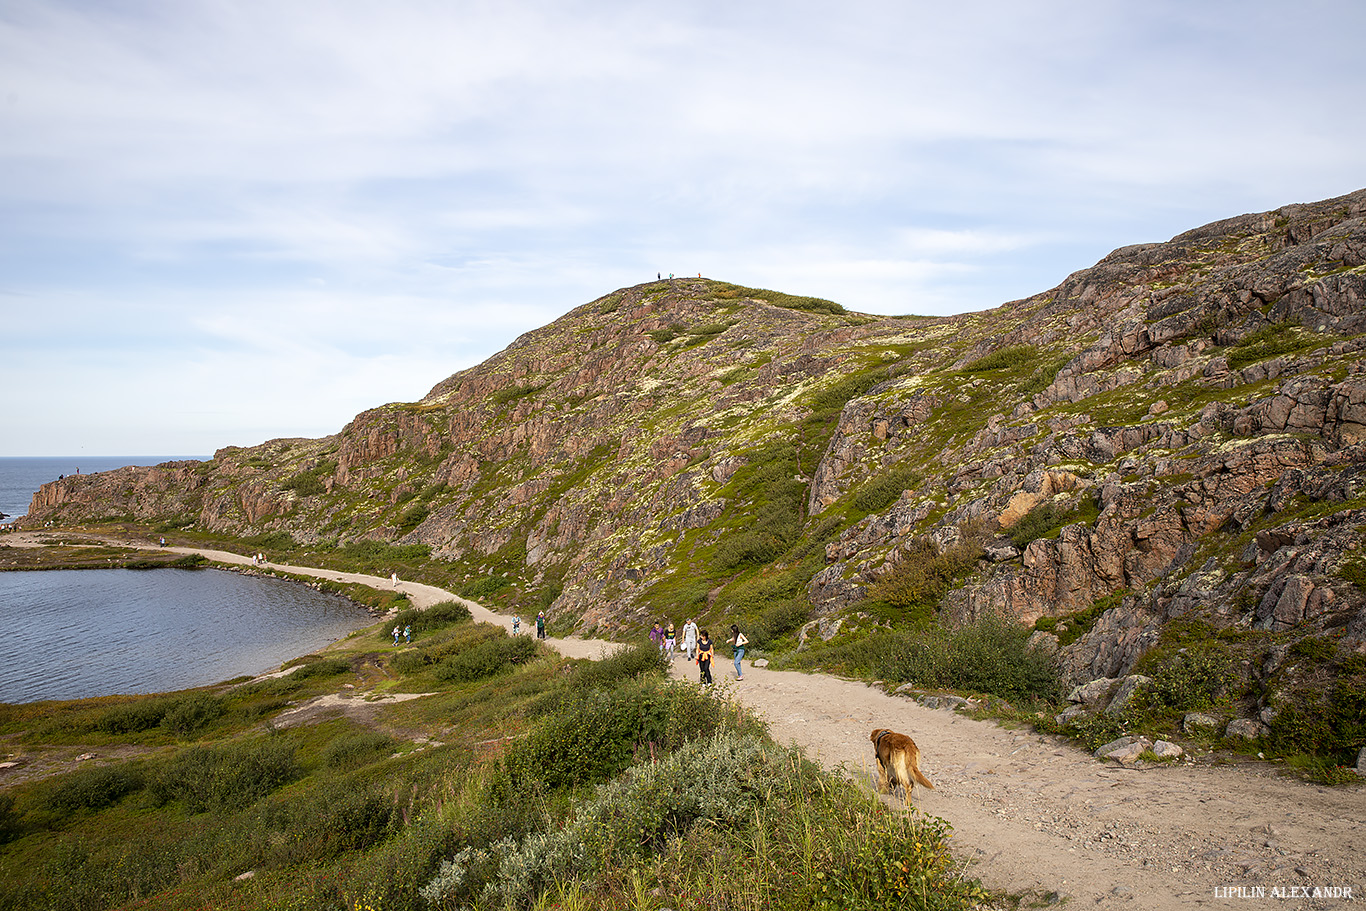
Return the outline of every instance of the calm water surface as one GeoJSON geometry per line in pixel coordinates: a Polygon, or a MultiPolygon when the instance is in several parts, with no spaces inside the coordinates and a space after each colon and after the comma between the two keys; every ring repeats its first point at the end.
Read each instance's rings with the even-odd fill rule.
{"type": "Polygon", "coordinates": [[[79,698],[109,694],[158,692],[193,687],[274,668],[290,658],[309,653],[374,621],[352,603],[298,584],[222,571],[157,569],[148,571],[110,570],[0,572],[0,703],[79,698]]]}

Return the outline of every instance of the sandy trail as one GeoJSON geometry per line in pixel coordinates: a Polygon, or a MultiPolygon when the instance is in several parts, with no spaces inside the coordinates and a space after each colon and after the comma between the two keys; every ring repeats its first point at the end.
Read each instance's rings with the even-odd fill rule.
{"type": "MultiPolygon", "coordinates": [[[[1338,908],[1366,900],[1366,786],[1323,787],[1280,776],[1271,764],[1220,765],[1190,762],[1131,769],[1102,763],[1065,741],[923,706],[860,683],[827,676],[746,667],[744,681],[734,681],[733,665],[719,655],[714,669],[719,687],[766,719],[776,740],[801,746],[812,759],[872,784],[871,729],[890,728],[911,734],[922,751],[921,765],[936,789],[916,788],[913,805],[952,824],[956,849],[988,887],[1087,907],[1148,909],[1225,908],[1338,908]]],[[[400,581],[399,587],[418,608],[453,599],[468,605],[475,619],[511,628],[511,619],[431,585],[400,581]]],[[[269,568],[299,575],[391,588],[389,578],[271,563],[269,568]]],[[[570,657],[599,658],[613,644],[572,638],[549,638],[548,643],[570,657]]],[[[168,546],[174,553],[199,553],[221,563],[251,565],[250,558],[226,552],[168,546]]],[[[694,665],[676,659],[673,675],[696,680],[694,665]]]]}

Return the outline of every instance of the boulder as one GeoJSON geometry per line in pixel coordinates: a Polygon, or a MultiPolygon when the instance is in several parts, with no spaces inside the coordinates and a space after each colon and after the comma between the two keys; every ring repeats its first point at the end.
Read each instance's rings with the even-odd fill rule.
{"type": "Polygon", "coordinates": [[[1189,734],[1208,733],[1218,728],[1220,724],[1219,718],[1210,714],[1198,712],[1192,712],[1185,715],[1182,722],[1182,728],[1185,733],[1189,734]]]}
{"type": "Polygon", "coordinates": [[[1366,747],[1362,747],[1358,755],[1355,768],[1357,774],[1363,777],[1366,777],[1366,747]]]}
{"type": "Polygon", "coordinates": [[[1119,682],[1118,678],[1101,677],[1076,687],[1068,694],[1068,701],[1099,709],[1110,702],[1110,696],[1119,682]]]}
{"type": "Polygon", "coordinates": [[[1254,740],[1268,732],[1267,727],[1259,721],[1251,719],[1240,719],[1231,720],[1223,733],[1225,737],[1231,739],[1241,739],[1249,741],[1254,740]]]}
{"type": "Polygon", "coordinates": [[[1108,743],[1097,749],[1094,754],[1097,758],[1114,760],[1122,765],[1129,765],[1136,761],[1142,753],[1154,745],[1147,737],[1126,735],[1108,743]]]}
{"type": "Polygon", "coordinates": [[[1055,716],[1055,721],[1059,726],[1064,726],[1077,718],[1089,715],[1090,711],[1083,705],[1075,704],[1070,706],[1061,713],[1055,716]]]}
{"type": "Polygon", "coordinates": [[[1175,759],[1181,757],[1185,751],[1179,746],[1166,740],[1157,740],[1152,747],[1152,751],[1159,759],[1175,759]]]}
{"type": "Polygon", "coordinates": [[[1138,690],[1143,686],[1151,682],[1151,678],[1144,675],[1129,675],[1122,680],[1105,710],[1106,715],[1117,716],[1124,712],[1138,690]]]}

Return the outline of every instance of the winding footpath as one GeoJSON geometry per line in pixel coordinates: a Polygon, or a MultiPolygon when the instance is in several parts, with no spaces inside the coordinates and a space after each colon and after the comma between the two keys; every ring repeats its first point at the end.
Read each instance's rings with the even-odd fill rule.
{"type": "MultiPolygon", "coordinates": [[[[1066,741],[930,708],[866,685],[829,676],[746,668],[744,681],[736,681],[730,663],[717,657],[717,680],[723,692],[765,718],[776,740],[801,746],[810,758],[873,785],[870,730],[885,727],[911,734],[921,749],[921,765],[936,789],[916,788],[913,806],[952,824],[956,853],[989,888],[1025,895],[1025,902],[1146,911],[1195,908],[1302,909],[1361,907],[1366,903],[1366,786],[1324,787],[1281,776],[1272,764],[1190,762],[1127,768],[1102,763],[1066,741]]],[[[476,620],[511,628],[511,619],[434,586],[401,581],[399,586],[418,608],[453,599],[468,606],[476,620]]],[[[388,589],[392,581],[380,577],[272,563],[267,569],[388,589]]],[[[614,644],[571,637],[549,639],[547,643],[571,658],[600,658],[614,644]]],[[[226,552],[167,546],[168,552],[201,554],[218,563],[252,565],[250,558],[226,552]]],[[[678,659],[673,675],[696,680],[694,666],[678,659]]]]}

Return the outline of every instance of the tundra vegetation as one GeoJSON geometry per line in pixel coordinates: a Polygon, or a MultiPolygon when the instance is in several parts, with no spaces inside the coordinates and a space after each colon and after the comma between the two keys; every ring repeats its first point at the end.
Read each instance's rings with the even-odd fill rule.
{"type": "Polygon", "coordinates": [[[668,895],[670,907],[875,907],[949,909],[971,908],[984,894],[951,857],[943,821],[889,809],[866,790],[771,742],[761,724],[723,694],[668,680],[654,647],[624,648],[600,663],[561,659],[529,637],[475,624],[459,605],[449,604],[410,616],[417,634],[412,646],[386,645],[388,621],[353,635],[344,648],[300,661],[291,674],[158,696],[3,706],[0,732],[25,750],[56,750],[73,743],[98,755],[62,774],[29,780],[0,794],[0,909],[224,909],[243,908],[356,909],[654,907],[648,895],[668,895]],[[322,712],[294,722],[285,710],[355,687],[377,693],[427,695],[360,713],[322,712]]]}

